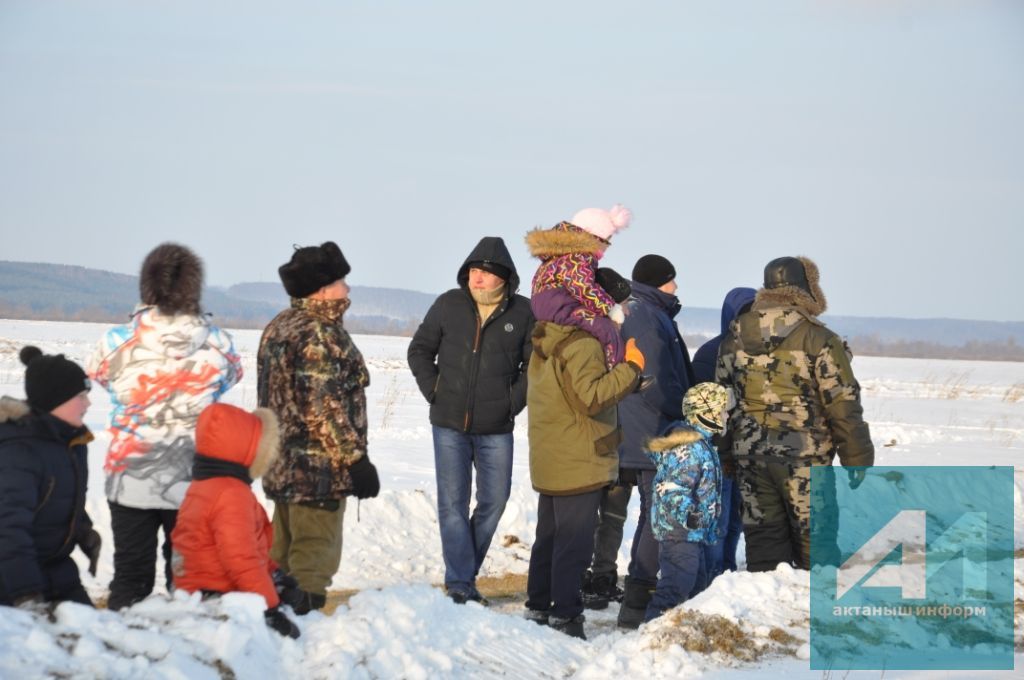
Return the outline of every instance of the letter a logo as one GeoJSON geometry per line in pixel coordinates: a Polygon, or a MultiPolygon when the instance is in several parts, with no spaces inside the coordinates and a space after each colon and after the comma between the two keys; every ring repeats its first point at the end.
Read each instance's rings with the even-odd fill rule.
{"type": "Polygon", "coordinates": [[[926,510],[902,510],[859,549],[844,562],[837,572],[836,599],[840,599],[854,587],[863,582],[863,587],[897,587],[901,589],[903,599],[924,599],[926,595],[926,510]],[[902,547],[902,564],[877,565],[898,547],[902,547]]]}

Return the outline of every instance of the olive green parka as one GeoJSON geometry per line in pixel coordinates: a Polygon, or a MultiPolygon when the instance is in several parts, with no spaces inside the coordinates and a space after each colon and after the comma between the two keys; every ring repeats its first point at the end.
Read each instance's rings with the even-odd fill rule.
{"type": "Polygon", "coordinates": [[[632,363],[621,363],[607,371],[602,345],[594,336],[577,328],[546,322],[538,322],[533,333],[533,352],[528,369],[527,401],[529,421],[530,466],[532,484],[535,490],[545,495],[574,495],[602,488],[614,482],[618,475],[618,447],[621,437],[615,405],[637,387],[639,370],[632,363]]]}

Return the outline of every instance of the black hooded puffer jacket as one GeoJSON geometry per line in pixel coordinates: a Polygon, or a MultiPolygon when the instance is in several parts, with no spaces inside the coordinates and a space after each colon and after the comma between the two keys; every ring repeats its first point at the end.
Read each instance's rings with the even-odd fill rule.
{"type": "Polygon", "coordinates": [[[508,250],[500,237],[485,237],[476,246],[459,269],[457,276],[459,287],[442,294],[431,307],[409,345],[408,362],[421,391],[430,404],[430,420],[433,425],[473,434],[498,434],[512,432],[514,425],[514,418],[526,405],[526,371],[531,352],[531,336],[534,320],[528,299],[518,294],[519,278],[508,250]],[[469,263],[489,261],[504,267],[511,272],[506,288],[505,299],[482,325],[476,305],[468,289],[469,263]]]}

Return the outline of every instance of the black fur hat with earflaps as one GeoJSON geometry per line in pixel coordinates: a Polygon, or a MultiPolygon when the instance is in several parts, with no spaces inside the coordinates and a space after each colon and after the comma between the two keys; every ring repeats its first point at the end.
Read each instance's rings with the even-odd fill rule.
{"type": "Polygon", "coordinates": [[[328,241],[318,246],[296,247],[289,262],[279,267],[279,275],[286,291],[293,298],[305,298],[332,283],[347,276],[351,269],[338,245],[332,241],[328,241]]]}

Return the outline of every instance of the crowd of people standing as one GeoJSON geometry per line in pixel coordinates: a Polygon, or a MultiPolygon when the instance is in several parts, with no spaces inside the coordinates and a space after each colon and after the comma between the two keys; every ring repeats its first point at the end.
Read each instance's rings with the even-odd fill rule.
{"type": "MultiPolygon", "coordinates": [[[[456,603],[487,603],[476,582],[511,491],[515,418],[526,409],[531,482],[539,497],[525,603],[527,619],[583,639],[586,609],[620,602],[617,624],[631,630],[698,593],[723,571],[737,569],[736,547],[743,532],[749,571],[773,569],[780,563],[810,569],[809,508],[830,498],[811,498],[810,467],[840,461],[855,486],[875,456],[846,345],[818,319],[826,305],[816,264],[801,256],[769,261],[761,289],[735,288],[725,296],[721,333],[699,349],[692,360],[674,319],[680,310],[675,266],[657,252],[638,258],[628,278],[599,265],[613,239],[633,220],[630,211],[618,204],[609,210],[587,208],[550,228],[527,233],[529,251],[539,262],[527,298],[519,294],[520,276],[502,237],[484,236],[456,270],[457,286],[436,298],[408,346],[408,364],[430,409],[445,593],[456,603]],[[617,560],[633,492],[639,497],[639,513],[621,588],[617,560]]],[[[176,588],[210,597],[237,590],[259,593],[267,600],[266,623],[283,635],[300,635],[290,616],[322,608],[341,559],[346,501],[377,496],[381,481],[368,455],[366,390],[371,374],[342,321],[349,307],[348,262],[335,242],[296,249],[278,272],[291,303],[262,333],[257,356],[257,410],[250,412],[219,402],[243,374],[230,334],[214,326],[200,308],[203,264],[187,246],[162,243],[145,258],[140,275],[140,303],[127,323],[108,329],[83,368],[63,356],[23,348],[26,398],[0,400],[0,605],[42,608],[63,600],[91,604],[70,554],[79,547],[94,574],[102,542],[85,509],[88,392],[94,382],[109,391],[112,406],[104,470],[113,539],[114,572],[107,607],[129,607],[153,592],[161,531],[167,590],[176,588]],[[275,510],[269,518],[250,488],[258,477],[275,510]]]]}

